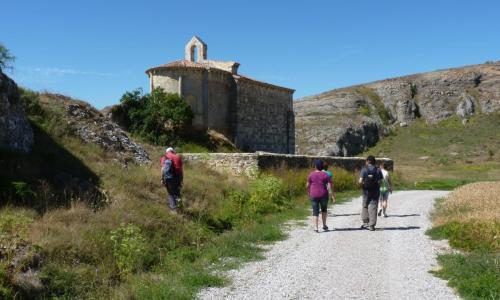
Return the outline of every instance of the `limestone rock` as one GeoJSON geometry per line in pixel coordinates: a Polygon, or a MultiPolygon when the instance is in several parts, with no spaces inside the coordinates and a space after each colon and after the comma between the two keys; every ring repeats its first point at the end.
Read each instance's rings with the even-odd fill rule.
{"type": "Polygon", "coordinates": [[[17,85],[14,81],[0,71],[0,148],[4,148],[13,151],[26,153],[30,151],[34,143],[34,138],[32,129],[28,121],[25,113],[23,104],[20,99],[17,85]]]}
{"type": "Polygon", "coordinates": [[[125,165],[130,161],[142,165],[150,163],[149,155],[142,146],[132,141],[122,129],[118,125],[107,118],[94,108],[87,104],[81,103],[66,103],[65,108],[68,119],[68,124],[75,134],[87,142],[96,144],[108,151],[114,156],[116,160],[125,165]]]}
{"type": "Polygon", "coordinates": [[[466,119],[471,116],[474,112],[474,103],[471,97],[467,95],[463,95],[463,99],[458,105],[455,113],[463,119],[466,119]]]}
{"type": "Polygon", "coordinates": [[[296,125],[296,153],[314,155],[354,155],[375,144],[394,123],[403,127],[420,118],[431,124],[458,114],[466,122],[468,117],[475,112],[490,113],[500,110],[500,61],[485,64],[412,75],[398,78],[383,80],[366,84],[334,90],[296,100],[294,106],[296,125]]]}
{"type": "Polygon", "coordinates": [[[100,112],[89,104],[83,101],[75,100],[63,95],[49,93],[41,94],[41,101],[50,106],[57,107],[57,110],[65,112],[64,120],[70,133],[89,143],[93,143],[104,149],[107,156],[112,158],[124,166],[131,162],[139,164],[146,164],[150,163],[149,155],[142,146],[132,141],[122,129],[115,123],[107,118],[100,112]]]}

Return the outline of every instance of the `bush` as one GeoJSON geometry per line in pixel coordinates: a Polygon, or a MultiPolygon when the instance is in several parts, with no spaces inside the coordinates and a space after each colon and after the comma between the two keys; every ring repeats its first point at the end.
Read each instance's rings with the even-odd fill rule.
{"type": "Polygon", "coordinates": [[[125,118],[124,122],[128,129],[147,141],[159,145],[171,144],[179,141],[182,137],[186,135],[191,126],[194,115],[189,104],[176,94],[171,94],[165,93],[162,89],[157,88],[150,94],[142,95],[141,89],[130,92],[126,92],[121,99],[121,108],[114,108],[114,110],[119,110],[125,112],[125,118]]]}
{"type": "Polygon", "coordinates": [[[126,226],[123,224],[116,230],[111,232],[111,240],[113,243],[113,254],[115,258],[118,269],[122,275],[130,274],[133,271],[139,268],[142,263],[142,258],[145,248],[145,240],[141,233],[140,228],[132,224],[126,226]]]}
{"type": "Polygon", "coordinates": [[[260,177],[250,184],[250,194],[249,205],[253,212],[264,214],[279,211],[288,206],[290,199],[287,197],[286,186],[280,178],[270,175],[261,175],[260,177]]]}
{"type": "Polygon", "coordinates": [[[334,168],[331,170],[333,174],[333,182],[335,189],[336,192],[341,192],[358,190],[359,189],[357,185],[357,177],[355,173],[347,171],[344,169],[336,168],[334,168]]]}

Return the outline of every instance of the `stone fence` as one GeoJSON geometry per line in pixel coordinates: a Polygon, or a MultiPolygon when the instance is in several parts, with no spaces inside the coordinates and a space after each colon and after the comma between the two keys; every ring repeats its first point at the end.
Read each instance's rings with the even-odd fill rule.
{"type": "MultiPolygon", "coordinates": [[[[337,167],[352,171],[359,170],[364,166],[366,157],[343,157],[321,156],[297,155],[278,154],[263,152],[257,152],[255,153],[182,153],[183,160],[187,164],[192,164],[198,162],[203,162],[218,171],[238,175],[255,176],[259,171],[263,171],[271,169],[282,168],[298,169],[313,168],[313,163],[315,159],[320,159],[327,163],[332,167],[337,167]]],[[[377,164],[381,162],[387,163],[388,170],[393,170],[393,160],[386,158],[377,158],[377,164]]]]}

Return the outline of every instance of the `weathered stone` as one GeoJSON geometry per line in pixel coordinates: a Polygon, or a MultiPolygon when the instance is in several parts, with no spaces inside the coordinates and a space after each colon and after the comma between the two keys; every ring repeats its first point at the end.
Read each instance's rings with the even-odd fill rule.
{"type": "Polygon", "coordinates": [[[20,99],[18,88],[15,82],[0,71],[0,147],[8,150],[26,153],[30,151],[34,143],[34,138],[32,129],[28,121],[24,110],[24,106],[20,99]]]}
{"type": "MultiPolygon", "coordinates": [[[[364,166],[366,158],[356,157],[311,156],[303,155],[277,154],[275,153],[258,152],[254,153],[182,153],[183,160],[186,164],[205,163],[216,171],[228,173],[234,175],[242,175],[252,177],[256,176],[261,171],[282,168],[291,168],[300,169],[313,168],[315,159],[320,159],[328,163],[333,167],[337,167],[352,171],[360,170],[364,166]]],[[[387,162],[389,170],[393,170],[393,161],[387,158],[377,158],[377,162],[387,162]]]]}
{"type": "Polygon", "coordinates": [[[66,112],[69,119],[68,124],[73,131],[86,142],[94,143],[106,150],[109,150],[116,160],[126,165],[129,160],[141,165],[150,163],[149,155],[140,145],[130,140],[126,133],[115,123],[106,118],[98,111],[89,105],[74,103],[70,103],[65,105],[66,112]]]}
{"type": "Polygon", "coordinates": [[[466,119],[470,117],[474,112],[474,103],[472,97],[466,94],[463,95],[463,100],[459,103],[456,110],[456,114],[462,118],[462,119],[466,119]]]}

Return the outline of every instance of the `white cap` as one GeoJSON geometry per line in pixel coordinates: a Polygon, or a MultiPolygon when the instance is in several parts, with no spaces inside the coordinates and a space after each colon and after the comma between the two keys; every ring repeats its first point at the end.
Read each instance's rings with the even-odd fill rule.
{"type": "Polygon", "coordinates": [[[172,147],[168,147],[166,150],[166,152],[175,152],[173,148],[172,147]]]}

